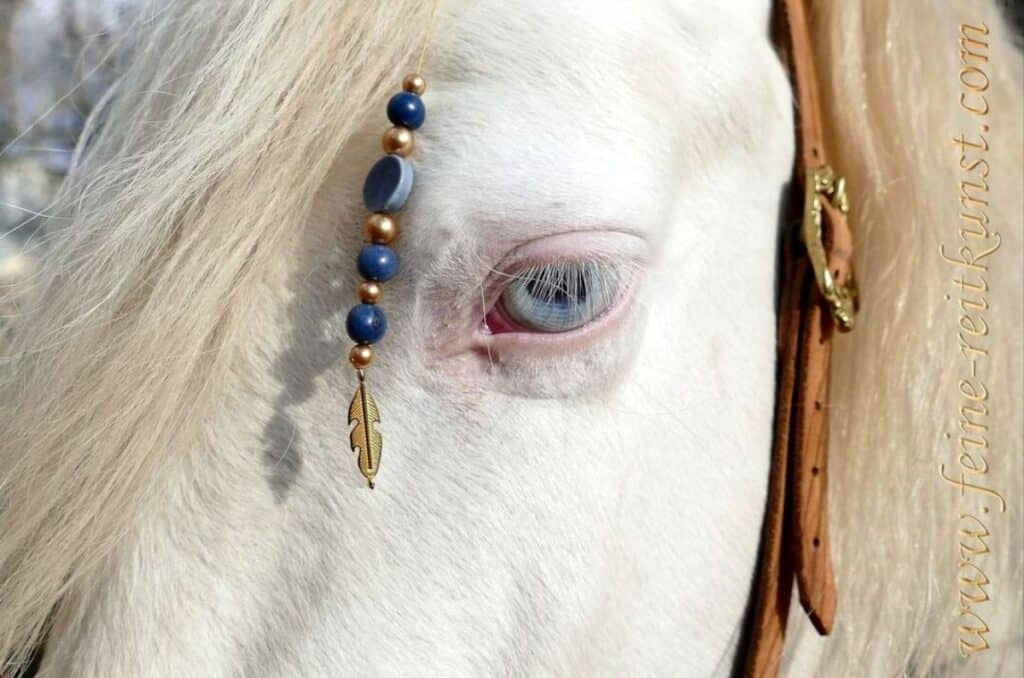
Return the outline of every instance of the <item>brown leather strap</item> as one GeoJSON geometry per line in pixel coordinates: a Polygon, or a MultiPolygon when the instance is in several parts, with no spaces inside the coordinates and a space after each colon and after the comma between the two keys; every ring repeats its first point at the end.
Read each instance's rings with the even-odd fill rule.
{"type": "MultiPolygon", "coordinates": [[[[837,600],[829,542],[827,502],[828,400],[831,341],[836,328],[831,309],[822,294],[797,231],[785,237],[782,258],[782,284],[778,323],[778,376],[775,426],[768,494],[758,574],[755,586],[756,603],[744,666],[744,674],[760,678],[777,676],[781,661],[793,582],[797,583],[801,604],[820,634],[831,632],[837,600]]],[[[823,141],[822,117],[807,13],[803,0],[783,0],[789,35],[791,63],[798,104],[799,153],[795,171],[795,186],[806,191],[806,179],[828,163],[823,141]]],[[[840,285],[851,280],[852,237],[844,212],[822,200],[823,234],[830,269],[840,285]]]]}

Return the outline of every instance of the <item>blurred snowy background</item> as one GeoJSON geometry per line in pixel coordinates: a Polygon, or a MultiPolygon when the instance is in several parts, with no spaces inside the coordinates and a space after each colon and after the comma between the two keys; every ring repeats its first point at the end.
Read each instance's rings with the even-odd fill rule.
{"type": "Polygon", "coordinates": [[[44,215],[72,161],[74,147],[86,117],[109,87],[120,59],[114,36],[131,19],[131,8],[139,0],[0,0],[0,285],[10,285],[34,270],[36,246],[45,230],[44,215]]]}

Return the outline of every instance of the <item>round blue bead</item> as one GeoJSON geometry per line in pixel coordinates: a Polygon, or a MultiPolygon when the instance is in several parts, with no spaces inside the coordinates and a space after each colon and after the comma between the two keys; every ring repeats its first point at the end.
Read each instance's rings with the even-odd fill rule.
{"type": "Polygon", "coordinates": [[[349,311],[346,321],[346,329],[349,336],[353,341],[362,344],[371,344],[377,342],[385,335],[387,328],[387,321],[384,312],[377,306],[369,304],[360,304],[355,306],[349,311]]]}
{"type": "Polygon", "coordinates": [[[400,210],[408,199],[412,189],[414,176],[412,163],[401,157],[396,155],[388,155],[377,161],[368,174],[363,187],[363,197],[365,206],[372,212],[394,212],[400,210]]]}
{"type": "Polygon", "coordinates": [[[416,94],[409,92],[402,92],[393,96],[389,101],[387,107],[387,115],[392,124],[403,126],[413,130],[420,128],[425,120],[425,108],[421,98],[416,94]]]}
{"type": "Polygon", "coordinates": [[[398,271],[398,261],[396,253],[390,248],[386,246],[373,244],[364,246],[357,257],[357,267],[359,272],[365,279],[380,282],[386,282],[395,276],[398,271]]]}

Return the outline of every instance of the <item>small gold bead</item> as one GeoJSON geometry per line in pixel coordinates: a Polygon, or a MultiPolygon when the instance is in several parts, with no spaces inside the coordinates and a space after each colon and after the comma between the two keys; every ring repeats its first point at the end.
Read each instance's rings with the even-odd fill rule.
{"type": "Polygon", "coordinates": [[[385,133],[382,140],[382,147],[385,153],[398,155],[404,157],[410,155],[414,149],[415,144],[415,140],[413,132],[407,128],[399,126],[394,126],[385,133]]]}
{"type": "Polygon", "coordinates": [[[363,344],[358,344],[352,347],[349,356],[349,361],[356,369],[364,369],[370,366],[373,360],[373,353],[370,346],[363,344]]]}
{"type": "Polygon", "coordinates": [[[363,230],[365,239],[377,244],[389,244],[397,238],[399,230],[397,223],[393,218],[385,214],[375,213],[368,216],[365,221],[363,230]]]}
{"type": "Polygon", "coordinates": [[[421,96],[425,91],[426,87],[426,81],[419,75],[414,73],[406,76],[403,81],[403,89],[408,92],[414,93],[421,96]]]}
{"type": "Polygon", "coordinates": [[[365,281],[360,284],[358,291],[358,297],[362,303],[371,304],[378,304],[382,298],[383,290],[382,286],[378,283],[373,281],[365,281]]]}

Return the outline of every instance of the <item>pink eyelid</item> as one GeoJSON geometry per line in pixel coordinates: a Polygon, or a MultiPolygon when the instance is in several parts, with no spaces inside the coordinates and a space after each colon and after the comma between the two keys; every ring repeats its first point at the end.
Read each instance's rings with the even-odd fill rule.
{"type": "Polygon", "coordinates": [[[533,331],[520,325],[510,318],[499,300],[498,302],[494,303],[486,315],[484,320],[485,330],[493,335],[514,332],[530,332],[533,331]]]}

